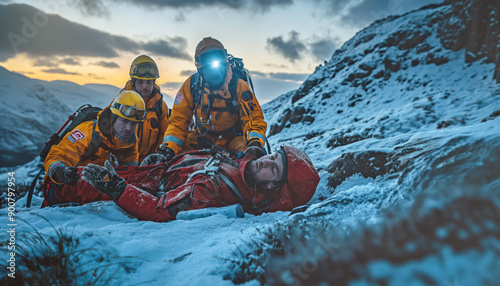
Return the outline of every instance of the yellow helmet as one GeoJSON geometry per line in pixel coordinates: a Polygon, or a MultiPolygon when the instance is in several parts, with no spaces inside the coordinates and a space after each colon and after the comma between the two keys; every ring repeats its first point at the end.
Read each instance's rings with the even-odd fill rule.
{"type": "Polygon", "coordinates": [[[152,58],[146,55],[139,55],[132,63],[130,69],[129,74],[131,78],[147,80],[153,80],[159,78],[159,72],[158,68],[156,64],[152,58]]]}
{"type": "Polygon", "coordinates": [[[145,104],[141,96],[137,92],[129,90],[126,90],[117,95],[111,104],[110,107],[111,112],[116,115],[128,120],[138,122],[144,122],[146,115],[146,111],[145,104]]]}

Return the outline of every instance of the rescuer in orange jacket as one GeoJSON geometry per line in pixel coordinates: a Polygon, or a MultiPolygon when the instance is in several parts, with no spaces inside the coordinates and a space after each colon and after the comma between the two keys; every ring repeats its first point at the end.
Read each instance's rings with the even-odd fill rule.
{"type": "Polygon", "coordinates": [[[66,135],[59,143],[51,148],[44,162],[44,166],[46,173],[44,180],[44,206],[56,204],[60,202],[58,198],[62,189],[61,185],[68,184],[74,184],[78,181],[77,166],[84,166],[90,163],[102,165],[108,160],[116,165],[138,165],[139,156],[136,133],[138,123],[143,122],[146,116],[146,110],[144,102],[139,94],[133,91],[124,91],[119,94],[110,105],[99,112],[96,120],[81,123],[66,135]]]}
{"type": "Polygon", "coordinates": [[[246,212],[254,214],[276,211],[289,211],[308,202],[313,195],[320,179],[310,159],[303,151],[291,146],[284,146],[277,152],[257,159],[250,155],[234,160],[220,153],[213,153],[206,151],[191,151],[177,155],[168,163],[161,163],[156,165],[136,167],[119,167],[115,169],[106,163],[104,167],[91,164],[78,168],[83,175],[76,185],[65,185],[65,194],[75,194],[65,200],[71,202],[77,202],[81,204],[95,200],[96,194],[100,194],[106,199],[113,199],[124,210],[140,220],[165,221],[175,219],[178,212],[188,210],[212,207],[219,207],[239,203],[246,212]]]}
{"type": "Polygon", "coordinates": [[[204,39],[197,45],[195,55],[195,63],[198,72],[185,81],[176,96],[172,110],[168,128],[162,145],[159,149],[158,153],[164,156],[167,161],[180,152],[195,149],[211,148],[217,146],[224,148],[234,155],[241,151],[259,157],[265,154],[264,147],[266,139],[265,135],[267,126],[259,102],[245,81],[233,76],[232,69],[228,61],[227,53],[222,43],[215,39],[209,37],[204,39]],[[194,130],[189,131],[192,122],[194,130]],[[194,114],[194,122],[191,121],[194,114]]]}
{"type": "Polygon", "coordinates": [[[148,55],[140,55],[132,62],[129,73],[131,79],[126,84],[123,90],[133,90],[141,95],[146,105],[147,111],[147,115],[145,120],[139,124],[137,132],[139,155],[139,163],[143,161],[146,156],[156,152],[158,148],[162,143],[168,126],[168,107],[163,100],[163,96],[158,85],[154,82],[159,78],[159,71],[155,62],[148,55]]]}

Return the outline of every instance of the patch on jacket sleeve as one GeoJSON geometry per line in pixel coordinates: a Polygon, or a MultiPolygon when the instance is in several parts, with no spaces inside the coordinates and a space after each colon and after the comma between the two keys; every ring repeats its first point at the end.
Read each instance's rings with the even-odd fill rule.
{"type": "Polygon", "coordinates": [[[79,141],[85,138],[86,138],[85,134],[79,130],[77,129],[68,135],[68,138],[71,143],[76,143],[74,142],[79,141]]]}
{"type": "Polygon", "coordinates": [[[180,90],[179,92],[178,90],[178,92],[175,98],[174,103],[175,105],[179,105],[180,103],[183,99],[183,95],[180,90]]]}
{"type": "Polygon", "coordinates": [[[248,91],[243,92],[242,96],[241,96],[244,101],[249,101],[253,99],[253,96],[251,92],[247,90],[248,91]]]}

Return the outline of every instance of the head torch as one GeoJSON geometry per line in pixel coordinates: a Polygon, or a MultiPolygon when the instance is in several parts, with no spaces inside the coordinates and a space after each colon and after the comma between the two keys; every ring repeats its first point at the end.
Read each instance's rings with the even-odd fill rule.
{"type": "Polygon", "coordinates": [[[203,53],[195,59],[197,63],[199,63],[198,67],[211,68],[217,69],[223,66],[227,63],[227,54],[224,50],[218,49],[213,49],[215,50],[210,50],[203,53]]]}

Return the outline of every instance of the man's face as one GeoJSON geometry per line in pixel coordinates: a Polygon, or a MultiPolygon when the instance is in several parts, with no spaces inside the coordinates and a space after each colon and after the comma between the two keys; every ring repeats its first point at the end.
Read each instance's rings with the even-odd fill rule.
{"type": "Polygon", "coordinates": [[[250,171],[253,175],[256,181],[267,181],[269,182],[276,181],[282,178],[283,174],[283,159],[281,153],[274,153],[269,155],[266,155],[250,163],[250,171]]]}
{"type": "Polygon", "coordinates": [[[154,84],[154,80],[149,80],[137,79],[135,82],[135,91],[137,92],[145,99],[150,96],[153,90],[154,84]]]}
{"type": "Polygon", "coordinates": [[[127,139],[134,134],[137,124],[137,122],[132,121],[125,119],[121,117],[117,117],[117,118],[113,126],[114,133],[118,135],[118,137],[119,137],[123,139],[127,139]]]}

